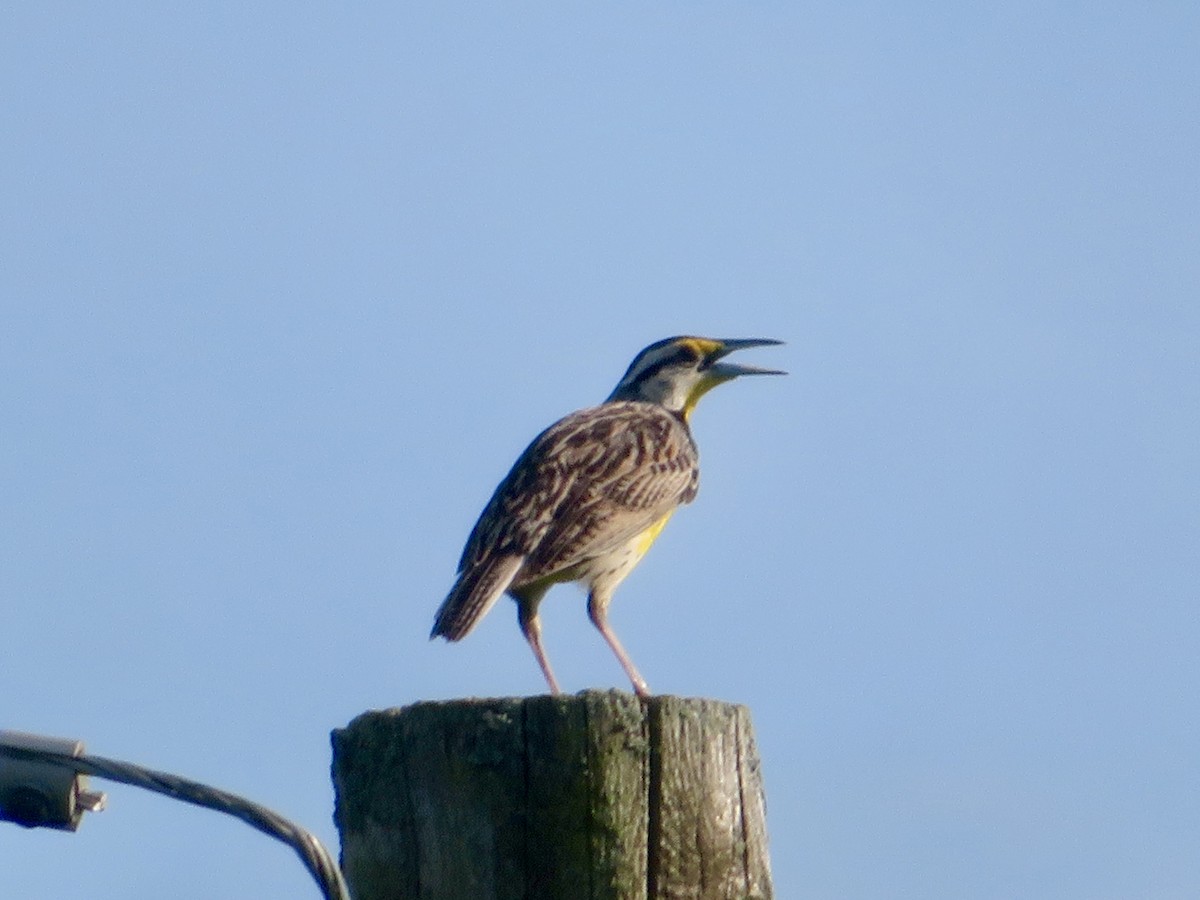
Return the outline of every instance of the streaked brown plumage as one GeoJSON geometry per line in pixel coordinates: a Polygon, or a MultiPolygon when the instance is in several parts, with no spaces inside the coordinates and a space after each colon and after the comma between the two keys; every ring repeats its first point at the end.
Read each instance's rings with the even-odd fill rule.
{"type": "Polygon", "coordinates": [[[622,664],[637,693],[648,694],[648,687],[607,623],[607,608],[616,587],[640,560],[675,508],[695,499],[699,476],[698,456],[687,419],[698,398],[717,384],[740,375],[780,373],[717,362],[731,350],[779,342],[763,340],[728,341],[683,337],[661,341],[641,351],[606,403],[570,414],[541,433],[524,452],[495,491],[471,533],[459,563],[459,578],[438,611],[432,634],[452,641],[462,639],[506,591],[518,602],[520,624],[553,693],[559,689],[542,646],[537,606],[552,584],[581,580],[589,589],[588,614],[622,664]]]}

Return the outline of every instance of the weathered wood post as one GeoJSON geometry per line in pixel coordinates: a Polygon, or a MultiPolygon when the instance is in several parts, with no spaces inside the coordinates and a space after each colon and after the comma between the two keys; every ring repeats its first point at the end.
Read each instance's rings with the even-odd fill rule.
{"type": "Polygon", "coordinates": [[[333,734],[333,772],[343,868],[355,900],[652,900],[663,898],[739,900],[772,897],[760,766],[747,708],[708,700],[661,696],[645,700],[620,692],[589,691],[573,696],[418,703],[401,709],[366,713],[333,734]]]}

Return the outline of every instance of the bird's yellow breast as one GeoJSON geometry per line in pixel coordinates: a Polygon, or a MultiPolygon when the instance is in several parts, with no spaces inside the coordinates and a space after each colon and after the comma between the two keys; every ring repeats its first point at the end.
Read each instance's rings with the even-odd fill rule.
{"type": "Polygon", "coordinates": [[[674,510],[666,514],[638,537],[636,547],[639,558],[647,552],[659,535],[667,523],[674,511],[674,510]]]}

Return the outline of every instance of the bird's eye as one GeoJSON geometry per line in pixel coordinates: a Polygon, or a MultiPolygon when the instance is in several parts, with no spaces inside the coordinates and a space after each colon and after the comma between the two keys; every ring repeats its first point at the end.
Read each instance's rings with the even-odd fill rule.
{"type": "Polygon", "coordinates": [[[686,345],[678,348],[667,360],[665,364],[675,367],[688,367],[694,365],[698,362],[700,357],[694,349],[686,345]]]}

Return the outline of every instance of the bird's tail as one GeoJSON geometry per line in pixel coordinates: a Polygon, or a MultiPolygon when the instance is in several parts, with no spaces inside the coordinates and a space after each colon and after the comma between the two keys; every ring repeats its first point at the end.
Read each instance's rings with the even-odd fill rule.
{"type": "Polygon", "coordinates": [[[460,573],[457,581],[438,610],[430,637],[442,636],[451,641],[456,641],[466,636],[490,609],[508,587],[523,563],[522,556],[507,555],[491,559],[468,568],[460,573]]]}

